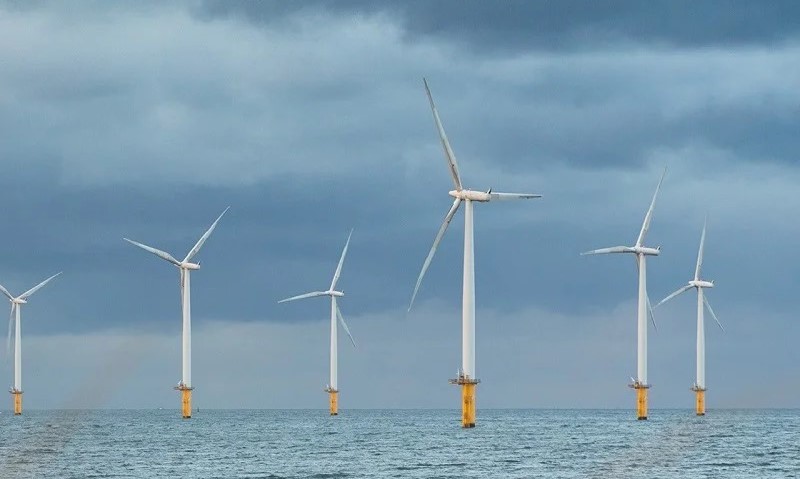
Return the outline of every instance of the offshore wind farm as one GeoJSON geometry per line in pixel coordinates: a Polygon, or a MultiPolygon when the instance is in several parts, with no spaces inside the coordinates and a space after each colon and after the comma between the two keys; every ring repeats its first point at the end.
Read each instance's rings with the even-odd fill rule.
{"type": "Polygon", "coordinates": [[[9,301],[8,337],[0,373],[11,398],[0,406],[0,478],[164,477],[377,478],[575,478],[796,477],[800,468],[800,379],[794,338],[800,336],[796,302],[800,263],[793,246],[800,235],[798,185],[800,5],[783,0],[754,5],[732,2],[549,2],[541,0],[407,2],[202,0],[191,2],[0,2],[0,205],[0,295],[9,301]]]}

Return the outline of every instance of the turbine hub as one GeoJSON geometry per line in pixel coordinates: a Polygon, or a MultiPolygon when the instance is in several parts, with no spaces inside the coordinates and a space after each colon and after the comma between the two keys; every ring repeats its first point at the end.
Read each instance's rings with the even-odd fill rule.
{"type": "Polygon", "coordinates": [[[463,190],[453,190],[448,193],[451,197],[458,198],[462,200],[467,200],[479,202],[486,202],[490,201],[491,197],[489,192],[478,191],[462,189],[463,190]]]}

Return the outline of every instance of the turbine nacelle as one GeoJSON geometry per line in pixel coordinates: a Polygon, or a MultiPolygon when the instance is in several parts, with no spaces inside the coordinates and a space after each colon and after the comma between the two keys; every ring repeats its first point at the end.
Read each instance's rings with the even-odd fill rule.
{"type": "Polygon", "coordinates": [[[22,304],[27,304],[27,301],[24,299],[20,297],[9,300],[11,303],[19,305],[22,304]]]}
{"type": "Polygon", "coordinates": [[[660,253],[661,247],[653,248],[641,246],[635,246],[631,249],[633,253],[646,255],[653,256],[658,256],[660,253]]]}
{"type": "Polygon", "coordinates": [[[691,286],[699,288],[712,288],[714,287],[714,283],[710,281],[700,280],[693,280],[688,283],[691,286]]]}
{"type": "Polygon", "coordinates": [[[491,189],[487,192],[470,190],[460,189],[462,190],[453,190],[448,193],[451,197],[463,200],[467,200],[481,202],[489,202],[491,199],[491,189]]]}
{"type": "Polygon", "coordinates": [[[344,293],[339,291],[331,290],[325,292],[326,295],[338,297],[343,297],[344,295],[344,293]]]}
{"type": "Polygon", "coordinates": [[[200,263],[183,262],[176,266],[180,268],[180,269],[189,270],[199,270],[200,268],[200,263]]]}

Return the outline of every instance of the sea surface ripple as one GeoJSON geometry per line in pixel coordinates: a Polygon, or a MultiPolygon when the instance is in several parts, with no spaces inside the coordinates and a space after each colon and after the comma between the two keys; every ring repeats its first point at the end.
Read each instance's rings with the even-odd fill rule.
{"type": "Polygon", "coordinates": [[[329,417],[324,410],[201,410],[190,420],[181,420],[177,411],[159,410],[32,410],[19,417],[0,413],[0,478],[360,478],[716,478],[777,478],[800,477],[800,410],[710,410],[707,416],[698,419],[690,410],[652,410],[649,421],[636,421],[629,410],[479,410],[477,428],[466,430],[460,427],[458,410],[342,410],[338,417],[329,417]]]}

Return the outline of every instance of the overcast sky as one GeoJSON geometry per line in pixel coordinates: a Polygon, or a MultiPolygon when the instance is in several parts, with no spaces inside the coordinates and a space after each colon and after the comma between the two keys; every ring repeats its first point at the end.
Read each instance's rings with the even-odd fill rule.
{"type": "MultiPolygon", "coordinates": [[[[703,217],[709,215],[704,274],[717,285],[708,295],[727,332],[707,323],[708,407],[799,407],[797,300],[800,159],[800,6],[795,2],[596,2],[370,1],[118,3],[0,2],[0,233],[0,283],[17,295],[56,271],[65,271],[23,307],[24,383],[27,407],[178,407],[174,386],[180,378],[179,276],[174,267],[121,241],[126,236],[183,256],[223,208],[232,206],[198,257],[203,268],[192,277],[195,403],[201,407],[327,407],[323,389],[328,380],[329,308],[324,299],[277,305],[280,298],[327,287],[350,227],[356,228],[340,284],[347,296],[339,303],[359,346],[355,350],[340,336],[341,407],[458,407],[458,390],[446,383],[460,365],[463,214],[453,220],[410,314],[405,311],[422,261],[451,202],[451,183],[421,82],[427,76],[467,188],[542,193],[541,201],[478,204],[475,209],[478,407],[634,407],[627,383],[636,370],[636,266],[630,257],[580,257],[581,250],[634,243],[660,172],[669,167],[647,242],[663,251],[648,263],[650,296],[656,302],[692,278],[703,217]]],[[[650,334],[651,407],[693,407],[695,299],[689,292],[656,311],[659,330],[650,334]]],[[[10,386],[13,372],[7,360],[0,371],[10,386]]]]}

